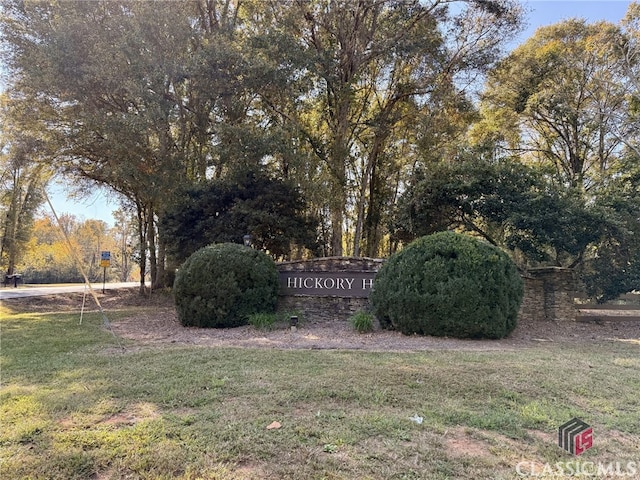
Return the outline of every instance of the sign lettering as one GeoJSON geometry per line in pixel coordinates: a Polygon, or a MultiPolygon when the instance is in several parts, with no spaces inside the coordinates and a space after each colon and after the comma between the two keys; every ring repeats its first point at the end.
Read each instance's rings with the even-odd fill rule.
{"type": "Polygon", "coordinates": [[[311,272],[307,271],[301,272],[291,271],[293,272],[280,271],[280,294],[285,295],[324,296],[355,297],[368,297],[373,285],[376,272],[311,272]]]}

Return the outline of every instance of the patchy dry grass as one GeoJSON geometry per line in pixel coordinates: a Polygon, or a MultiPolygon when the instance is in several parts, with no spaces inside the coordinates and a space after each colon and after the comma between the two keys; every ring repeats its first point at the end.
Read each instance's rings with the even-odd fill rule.
{"type": "MultiPolygon", "coordinates": [[[[639,461],[640,429],[637,418],[640,405],[639,344],[615,341],[565,345],[553,341],[517,351],[392,353],[187,347],[140,347],[128,341],[124,350],[110,333],[103,330],[101,316],[87,313],[81,326],[76,312],[49,313],[40,308],[36,312],[3,310],[1,324],[0,477],[42,479],[384,479],[519,479],[515,466],[523,460],[539,469],[547,463],[576,461],[556,445],[556,427],[576,415],[594,427],[594,447],[579,458],[590,463],[639,461]],[[281,428],[265,428],[276,420],[281,428]]],[[[126,312],[111,315],[114,322],[126,312]]]]}

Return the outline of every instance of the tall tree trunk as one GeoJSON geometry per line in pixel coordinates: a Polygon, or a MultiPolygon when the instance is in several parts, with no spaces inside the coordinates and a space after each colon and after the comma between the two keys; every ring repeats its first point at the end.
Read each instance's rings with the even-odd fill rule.
{"type": "Polygon", "coordinates": [[[17,253],[17,241],[18,219],[19,217],[18,210],[21,203],[20,198],[21,194],[20,177],[18,172],[14,170],[13,186],[10,205],[7,214],[3,242],[2,246],[3,254],[6,254],[7,262],[7,275],[11,275],[15,273],[15,268],[17,253]]]}
{"type": "MultiPolygon", "coordinates": [[[[376,135],[375,137],[371,152],[369,154],[361,182],[357,207],[357,218],[354,239],[354,257],[360,257],[360,246],[362,242],[364,217],[367,200],[367,190],[369,190],[369,211],[371,208],[372,203],[376,201],[375,195],[376,191],[374,188],[368,188],[372,181],[372,174],[375,168],[382,150],[384,142],[388,136],[388,134],[376,135]]],[[[367,250],[370,250],[368,241],[367,243],[367,250]]]]}
{"type": "Polygon", "coordinates": [[[140,294],[142,295],[146,294],[145,282],[146,270],[146,256],[147,252],[146,243],[147,230],[146,209],[142,204],[136,202],[138,223],[139,245],[139,252],[140,258],[139,262],[140,284],[140,294]]]}
{"type": "Polygon", "coordinates": [[[343,199],[345,195],[344,188],[337,180],[332,187],[332,197],[330,201],[331,221],[331,250],[330,254],[333,256],[343,256],[343,228],[344,216],[345,202],[343,199]]]}
{"type": "Polygon", "coordinates": [[[12,170],[12,185],[10,189],[10,199],[3,222],[3,233],[0,245],[0,262],[6,265],[6,274],[11,275],[16,273],[16,266],[19,262],[22,255],[22,251],[29,238],[33,216],[40,203],[41,191],[44,181],[42,175],[42,168],[38,167],[30,171],[19,166],[14,166],[12,170]]]}
{"type": "Polygon", "coordinates": [[[370,181],[369,206],[365,221],[365,242],[366,246],[365,255],[368,257],[377,257],[379,251],[381,238],[380,231],[380,224],[382,217],[382,211],[385,201],[382,190],[382,186],[383,182],[379,174],[379,170],[375,164],[373,168],[370,181]]]}
{"type": "Polygon", "coordinates": [[[332,180],[330,206],[331,212],[332,234],[331,255],[336,256],[344,255],[343,238],[344,213],[346,208],[347,170],[346,166],[349,156],[349,114],[351,102],[351,93],[348,86],[344,86],[340,92],[334,92],[330,89],[331,93],[328,98],[331,115],[334,124],[333,129],[334,133],[330,152],[329,167],[332,180]]]}
{"type": "Polygon", "coordinates": [[[154,217],[155,217],[153,206],[149,206],[148,211],[147,225],[148,229],[147,234],[147,240],[149,255],[150,281],[152,291],[158,288],[158,279],[157,256],[156,244],[155,223],[154,217]]]}
{"type": "Polygon", "coordinates": [[[158,232],[158,243],[157,272],[157,276],[158,288],[163,288],[167,286],[165,267],[166,255],[165,242],[158,232]]]}
{"type": "Polygon", "coordinates": [[[125,283],[128,279],[129,273],[129,253],[125,234],[123,233],[121,234],[120,245],[121,264],[120,281],[125,283]]]}

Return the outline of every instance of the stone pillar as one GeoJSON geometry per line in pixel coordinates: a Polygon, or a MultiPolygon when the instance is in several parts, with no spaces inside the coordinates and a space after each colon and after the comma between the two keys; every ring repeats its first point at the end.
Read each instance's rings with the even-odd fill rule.
{"type": "Polygon", "coordinates": [[[523,277],[525,283],[523,300],[520,311],[520,319],[534,321],[574,321],[578,315],[574,300],[577,290],[577,284],[573,270],[560,267],[542,267],[527,270],[523,277]]]}

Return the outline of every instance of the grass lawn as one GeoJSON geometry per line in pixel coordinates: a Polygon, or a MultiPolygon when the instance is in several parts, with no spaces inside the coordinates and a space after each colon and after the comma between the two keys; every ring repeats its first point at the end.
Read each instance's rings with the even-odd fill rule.
{"type": "MultiPolygon", "coordinates": [[[[307,351],[190,347],[150,348],[119,340],[103,329],[99,314],[86,314],[80,326],[78,313],[22,313],[5,309],[1,312],[0,479],[14,479],[468,479],[557,478],[558,469],[619,462],[622,468],[637,466],[640,479],[640,342],[615,341],[566,345],[550,342],[531,348],[495,352],[436,351],[423,353],[380,353],[356,351],[307,351]],[[594,447],[577,458],[557,446],[557,427],[575,416],[594,427],[594,447]]],[[[124,311],[109,314],[112,323],[128,314],[124,311]]]]}

